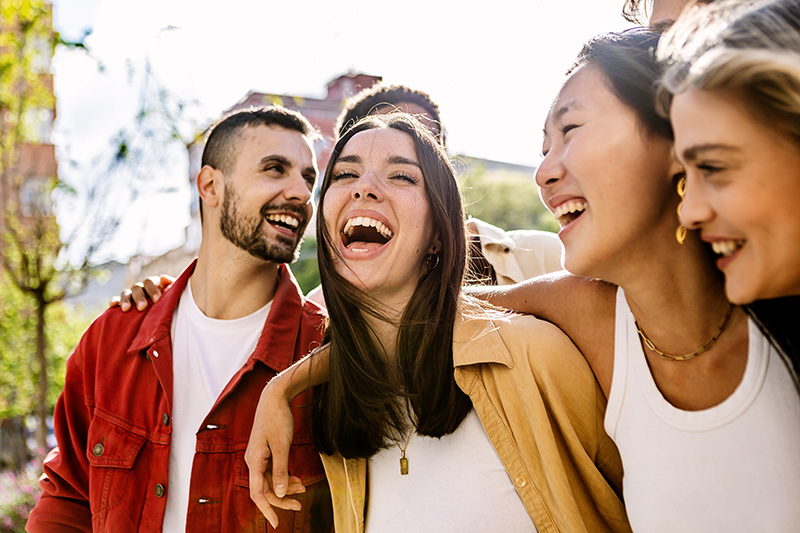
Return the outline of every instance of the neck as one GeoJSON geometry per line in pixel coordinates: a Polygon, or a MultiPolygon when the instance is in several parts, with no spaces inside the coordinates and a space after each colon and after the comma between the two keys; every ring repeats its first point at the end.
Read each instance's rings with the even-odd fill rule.
{"type": "Polygon", "coordinates": [[[691,353],[705,344],[718,328],[727,311],[729,304],[724,292],[724,279],[714,266],[701,242],[695,236],[684,243],[685,249],[673,250],[661,257],[651,258],[636,275],[617,284],[624,289],[626,298],[639,326],[656,346],[663,351],[676,355],[691,353]]]}
{"type": "Polygon", "coordinates": [[[253,257],[229,243],[228,249],[222,250],[205,240],[201,243],[196,267],[190,280],[193,297],[200,310],[207,316],[211,318],[227,320],[239,318],[249,315],[261,308],[272,300],[275,294],[278,280],[278,264],[253,257]]]}
{"type": "Polygon", "coordinates": [[[395,307],[391,307],[380,302],[376,302],[379,304],[378,308],[389,320],[388,322],[363,312],[364,319],[371,329],[375,337],[376,342],[383,347],[385,356],[389,362],[394,363],[397,357],[396,346],[400,320],[404,307],[399,310],[395,307]]]}

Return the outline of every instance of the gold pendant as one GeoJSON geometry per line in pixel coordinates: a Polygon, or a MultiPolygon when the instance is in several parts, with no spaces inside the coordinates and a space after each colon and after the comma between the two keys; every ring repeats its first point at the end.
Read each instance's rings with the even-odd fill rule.
{"type": "Polygon", "coordinates": [[[400,469],[401,475],[407,475],[408,473],[408,462],[407,458],[401,456],[400,461],[400,469]]]}

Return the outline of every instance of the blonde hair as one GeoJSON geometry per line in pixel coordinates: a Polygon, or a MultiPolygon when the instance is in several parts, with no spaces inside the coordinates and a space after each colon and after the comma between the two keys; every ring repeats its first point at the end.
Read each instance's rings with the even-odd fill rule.
{"type": "Polygon", "coordinates": [[[665,70],[660,83],[659,106],[661,112],[667,115],[672,95],[691,90],[705,90],[728,89],[738,93],[746,107],[756,119],[789,135],[800,145],[800,4],[795,0],[760,0],[753,2],[738,0],[724,0],[714,4],[694,8],[677,22],[662,38],[657,54],[659,60],[665,62],[665,70]]]}
{"type": "MultiPolygon", "coordinates": [[[[662,38],[657,53],[658,59],[666,63],[659,90],[660,112],[668,114],[672,95],[691,90],[710,90],[723,89],[736,91],[745,107],[755,119],[788,135],[800,147],[800,2],[796,0],[723,0],[717,3],[691,10],[662,38]]],[[[746,311],[778,351],[790,370],[796,386],[800,393],[800,334],[796,326],[796,318],[800,304],[800,296],[754,302],[746,307],[746,311]]]]}

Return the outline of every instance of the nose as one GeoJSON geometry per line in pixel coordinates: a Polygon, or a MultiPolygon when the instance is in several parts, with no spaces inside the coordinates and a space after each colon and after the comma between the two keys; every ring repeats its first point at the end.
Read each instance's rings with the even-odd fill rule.
{"type": "Polygon", "coordinates": [[[565,170],[559,158],[555,152],[551,150],[544,158],[535,173],[535,181],[540,188],[544,189],[558,183],[564,176],[565,170]]]}
{"type": "Polygon", "coordinates": [[[367,171],[358,178],[355,182],[351,193],[353,199],[367,199],[378,200],[382,199],[381,187],[379,177],[373,171],[367,171]]]}
{"type": "Polygon", "coordinates": [[[686,175],[685,188],[682,202],[679,206],[678,211],[681,223],[689,229],[697,229],[713,220],[715,215],[714,211],[708,202],[706,193],[700,179],[695,172],[687,170],[686,175]]]}
{"type": "Polygon", "coordinates": [[[309,203],[311,199],[311,192],[309,182],[303,174],[299,171],[292,171],[284,188],[283,193],[287,201],[296,202],[300,203],[304,205],[309,203]]]}

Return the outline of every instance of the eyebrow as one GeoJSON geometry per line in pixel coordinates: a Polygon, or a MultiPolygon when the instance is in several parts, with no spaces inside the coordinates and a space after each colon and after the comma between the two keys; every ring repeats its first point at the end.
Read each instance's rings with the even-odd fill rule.
{"type": "Polygon", "coordinates": [[[681,154],[684,161],[688,162],[697,160],[701,154],[711,151],[720,151],[733,153],[734,152],[740,152],[739,148],[733,146],[722,144],[702,144],[687,148],[681,154]]]}
{"type": "MultiPolygon", "coordinates": [[[[259,163],[262,168],[274,163],[277,163],[286,167],[290,168],[293,166],[290,160],[283,156],[277,155],[270,155],[262,158],[259,163]]],[[[317,176],[317,170],[313,166],[309,166],[301,173],[310,175],[317,176]]]]}
{"type": "Polygon", "coordinates": [[[359,164],[363,162],[362,158],[356,154],[352,155],[341,156],[336,159],[336,163],[355,163],[359,164]]]}
{"type": "MultiPolygon", "coordinates": [[[[387,163],[392,164],[410,165],[422,169],[418,162],[399,155],[392,155],[387,158],[387,163]]],[[[350,163],[363,164],[363,159],[358,155],[354,154],[352,155],[348,155],[337,158],[336,163],[350,163]]]]}
{"type": "Polygon", "coordinates": [[[561,106],[555,111],[551,114],[551,118],[554,122],[560,120],[563,116],[565,114],[572,109],[580,107],[579,103],[576,99],[572,99],[565,104],[561,106]]]}
{"type": "MultiPolygon", "coordinates": [[[[573,109],[581,107],[577,99],[573,98],[550,113],[546,119],[546,123],[551,122],[556,122],[562,119],[563,115],[564,115],[569,111],[573,109]]],[[[543,135],[547,135],[545,126],[542,131],[543,135]]]]}
{"type": "Polygon", "coordinates": [[[292,163],[286,158],[282,156],[278,155],[269,155],[262,158],[259,163],[262,167],[266,166],[273,163],[278,163],[284,166],[291,167],[292,163]]]}
{"type": "Polygon", "coordinates": [[[414,166],[421,169],[419,163],[415,161],[398,155],[388,157],[388,162],[391,164],[396,164],[409,165],[414,166]]]}

